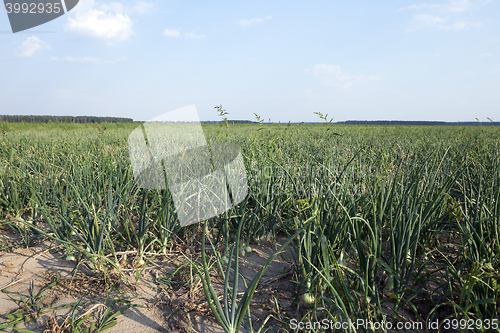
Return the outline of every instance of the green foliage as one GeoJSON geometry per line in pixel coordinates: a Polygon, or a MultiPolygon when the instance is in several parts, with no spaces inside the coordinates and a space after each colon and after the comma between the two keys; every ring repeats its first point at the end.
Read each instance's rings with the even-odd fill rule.
{"type": "Polygon", "coordinates": [[[328,114],[324,115],[320,112],[315,112],[313,113],[317,115],[321,118],[320,119],[324,120],[325,124],[330,125],[333,120],[333,119],[332,117],[329,121],[328,118],[328,114]]]}
{"type": "MultiPolygon", "coordinates": [[[[500,130],[497,126],[454,127],[408,126],[367,126],[331,124],[327,115],[318,114],[328,125],[267,124],[256,114],[257,124],[228,124],[223,105],[215,108],[226,121],[222,134],[220,124],[202,124],[208,142],[224,140],[240,145],[246,167],[249,192],[246,200],[237,207],[204,223],[213,231],[213,248],[221,247],[229,262],[231,244],[258,242],[281,233],[289,236],[299,232],[290,244],[295,248],[299,296],[311,306],[303,320],[384,319],[384,302],[393,302],[394,318],[405,308],[422,320],[436,318],[443,308],[457,318],[482,319],[498,319],[500,262],[500,130]],[[423,294],[429,303],[429,310],[422,319],[416,303],[423,294]],[[327,128],[342,129],[342,136],[335,136],[327,128]],[[241,215],[246,214],[245,222],[241,226],[237,217],[241,215]],[[421,285],[436,286],[422,290],[421,285]],[[309,221],[304,228],[302,221],[309,221]]],[[[195,226],[180,228],[170,193],[166,190],[142,190],[135,185],[129,160],[127,139],[135,124],[80,125],[76,124],[0,124],[4,131],[0,136],[0,214],[3,227],[15,230],[23,240],[22,245],[29,245],[31,238],[44,236],[58,242],[81,263],[90,263],[93,269],[105,270],[118,263],[117,251],[131,251],[138,254],[130,262],[138,262],[152,253],[163,253],[179,238],[195,243],[200,230],[195,226]]],[[[210,290],[204,266],[213,267],[206,256],[198,266],[216,311],[227,317],[226,309],[239,318],[249,310],[233,311],[231,301],[221,303],[221,312],[210,290]]],[[[220,317],[226,326],[237,327],[239,319],[228,324],[220,317]]],[[[2,249],[10,249],[12,245],[1,240],[2,249]]],[[[228,299],[232,297],[231,288],[227,288],[228,299]]],[[[237,267],[229,264],[229,271],[237,267]]]]}
{"type": "MultiPolygon", "coordinates": [[[[239,333],[245,317],[248,313],[249,321],[249,327],[252,327],[250,316],[249,308],[253,295],[262,276],[265,271],[280,252],[281,252],[297,237],[304,227],[299,228],[293,236],[289,237],[277,251],[267,259],[248,286],[245,282],[245,291],[241,300],[237,304],[238,285],[240,276],[239,267],[239,262],[241,234],[245,219],[245,214],[239,218],[238,229],[234,246],[230,249],[230,253],[225,272],[221,269],[221,273],[224,278],[223,303],[220,302],[217,294],[212,285],[209,269],[209,265],[206,250],[206,234],[207,226],[205,225],[203,229],[202,246],[202,263],[201,267],[193,261],[192,263],[201,278],[204,290],[210,309],[219,323],[227,333],[239,333]],[[233,277],[232,289],[230,285],[230,279],[231,269],[233,277]]],[[[217,257],[217,264],[222,268],[221,259],[217,257]]],[[[305,226],[312,218],[307,221],[303,221],[305,226]]],[[[267,322],[267,318],[263,323],[267,322]]]]}
{"type": "Polygon", "coordinates": [[[222,117],[224,123],[225,123],[227,129],[228,125],[228,120],[226,116],[226,115],[230,114],[224,109],[223,109],[222,105],[221,105],[213,107],[217,110],[218,114],[218,116],[222,117]]]}
{"type": "Polygon", "coordinates": [[[0,330],[11,328],[15,331],[19,331],[33,333],[32,331],[17,326],[22,323],[27,324],[38,320],[42,314],[68,308],[71,308],[71,314],[67,317],[61,326],[57,325],[57,320],[53,315],[46,323],[58,326],[61,330],[57,332],[86,333],[98,333],[116,325],[118,316],[122,315],[124,311],[133,307],[142,307],[141,305],[133,304],[127,300],[110,298],[108,294],[104,303],[93,304],[93,307],[77,318],[75,313],[82,310],[86,304],[82,304],[83,296],[76,302],[59,306],[47,305],[49,306],[43,306],[42,301],[49,296],[44,294],[49,290],[59,283],[59,275],[57,275],[57,279],[42,288],[36,294],[34,291],[34,285],[31,281],[29,292],[27,295],[17,292],[9,292],[6,287],[1,291],[6,294],[16,294],[18,298],[10,296],[11,300],[18,304],[19,308],[11,312],[4,315],[9,321],[0,324],[0,330]],[[92,312],[102,306],[107,309],[99,316],[94,316],[96,315],[92,312]],[[123,302],[126,305],[118,309],[116,305],[123,302]],[[91,320],[93,316],[96,320],[91,320]]]}

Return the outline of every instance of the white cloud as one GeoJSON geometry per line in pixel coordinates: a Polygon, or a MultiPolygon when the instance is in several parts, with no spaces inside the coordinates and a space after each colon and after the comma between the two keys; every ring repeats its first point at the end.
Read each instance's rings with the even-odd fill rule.
{"type": "Polygon", "coordinates": [[[97,58],[91,57],[74,57],[68,56],[64,58],[60,58],[52,56],[50,59],[50,60],[54,61],[58,61],[77,62],[99,62],[101,61],[97,58]]]}
{"type": "Polygon", "coordinates": [[[123,57],[119,58],[116,60],[106,61],[102,61],[98,58],[92,57],[77,57],[67,56],[63,58],[53,56],[49,59],[52,61],[63,61],[77,63],[84,62],[95,63],[99,63],[112,64],[127,60],[128,58],[127,57],[123,57]]]}
{"type": "Polygon", "coordinates": [[[132,34],[132,21],[129,16],[119,13],[107,13],[101,10],[91,9],[90,10],[76,13],[74,18],[69,18],[65,28],[66,30],[84,34],[103,39],[113,41],[126,41],[132,34]]]}
{"type": "Polygon", "coordinates": [[[447,20],[439,16],[429,15],[424,14],[422,15],[416,15],[414,16],[414,20],[421,24],[429,26],[435,26],[445,24],[447,20]]]}
{"type": "Polygon", "coordinates": [[[448,4],[448,10],[452,11],[453,12],[462,12],[467,11],[471,9],[473,4],[472,4],[470,0],[450,0],[450,1],[448,4]]]}
{"type": "Polygon", "coordinates": [[[184,33],[183,35],[185,39],[197,39],[206,37],[206,35],[205,34],[199,35],[193,33],[187,32],[188,33],[184,33]]]}
{"type": "Polygon", "coordinates": [[[379,76],[362,74],[360,75],[356,75],[344,74],[339,77],[339,80],[344,81],[380,81],[381,79],[379,76]]]}
{"type": "Polygon", "coordinates": [[[234,23],[237,24],[244,26],[249,26],[251,25],[260,23],[264,21],[264,20],[268,20],[272,18],[272,16],[267,16],[263,18],[241,19],[234,22],[234,23]]]}
{"type": "Polygon", "coordinates": [[[92,9],[99,9],[105,12],[108,11],[112,11],[116,13],[127,14],[133,14],[137,13],[140,14],[144,14],[152,12],[155,8],[154,3],[144,0],[136,1],[134,5],[131,6],[117,2],[112,2],[98,6],[96,6],[95,0],[80,0],[78,4],[71,12],[84,12],[88,11],[92,9]]]}
{"type": "Polygon", "coordinates": [[[378,81],[382,79],[381,77],[373,75],[359,74],[361,75],[346,74],[342,74],[341,68],[337,65],[317,64],[312,70],[306,69],[306,72],[313,74],[320,79],[320,83],[326,85],[331,85],[338,86],[346,88],[351,87],[355,82],[372,81],[378,81]]]}
{"type": "MultiPolygon", "coordinates": [[[[181,34],[180,30],[176,29],[164,29],[166,30],[162,33],[166,36],[171,37],[179,37],[181,34]]],[[[206,37],[206,35],[205,34],[201,34],[199,35],[194,33],[188,32],[184,33],[181,35],[186,39],[197,39],[206,37]]]]}
{"type": "Polygon", "coordinates": [[[473,22],[463,16],[465,13],[473,11],[490,2],[490,0],[448,0],[447,2],[436,4],[420,4],[403,7],[398,9],[398,11],[407,10],[425,10],[425,12],[421,14],[413,16],[410,25],[411,26],[405,30],[408,32],[414,31],[426,28],[432,28],[440,30],[464,30],[470,28],[479,27],[483,26],[481,22],[473,22]]]}
{"type": "Polygon", "coordinates": [[[440,16],[427,14],[420,14],[413,17],[411,25],[409,29],[406,30],[409,32],[419,30],[425,28],[434,28],[440,30],[462,30],[467,29],[471,27],[480,27],[482,23],[462,20],[457,20],[454,22],[449,22],[449,20],[444,18],[440,16]]]}
{"type": "Polygon", "coordinates": [[[138,13],[140,14],[144,14],[152,12],[155,8],[154,4],[146,1],[137,1],[135,5],[132,8],[133,11],[138,13]]]}
{"type": "Polygon", "coordinates": [[[100,6],[100,9],[105,12],[108,11],[112,11],[116,13],[124,13],[125,8],[123,4],[116,2],[111,2],[108,4],[104,4],[100,6]]]}
{"type": "Polygon", "coordinates": [[[449,0],[445,3],[433,4],[416,4],[400,8],[396,11],[412,10],[429,9],[436,9],[442,12],[463,12],[470,11],[482,5],[488,4],[491,0],[477,0],[473,1],[469,0],[449,0]]]}
{"type": "Polygon", "coordinates": [[[397,9],[397,11],[412,10],[416,9],[429,8],[438,8],[444,6],[441,4],[420,4],[418,5],[412,5],[404,7],[397,9]]]}
{"type": "Polygon", "coordinates": [[[321,75],[325,75],[334,74],[338,75],[341,73],[341,69],[340,66],[335,65],[317,64],[314,68],[314,74],[318,76],[321,75]]]}
{"type": "Polygon", "coordinates": [[[124,5],[121,3],[115,2],[111,2],[107,4],[104,4],[99,7],[102,11],[112,11],[116,13],[127,14],[133,14],[137,13],[140,14],[144,14],[152,12],[155,8],[154,4],[146,1],[138,1],[132,6],[124,5]]]}
{"type": "Polygon", "coordinates": [[[96,5],[95,0],[81,0],[75,8],[73,16],[68,18],[68,22],[65,26],[65,30],[83,34],[107,40],[111,42],[116,41],[125,41],[133,34],[132,29],[133,22],[128,15],[137,13],[142,14],[150,12],[154,9],[154,5],[147,1],[136,1],[134,6],[130,6],[117,2],[112,2],[100,5],[96,5]]]}
{"type": "Polygon", "coordinates": [[[492,55],[490,53],[486,52],[478,55],[480,56],[478,57],[483,57],[481,58],[485,57],[489,57],[492,55]]]}
{"type": "Polygon", "coordinates": [[[380,81],[381,77],[373,75],[365,75],[367,74],[355,75],[345,74],[338,77],[338,81],[340,81],[335,84],[345,88],[351,87],[354,83],[354,82],[375,81],[380,81]]]}
{"type": "Polygon", "coordinates": [[[175,29],[165,29],[164,34],[165,36],[174,37],[178,37],[180,34],[179,30],[175,29]]]}
{"type": "Polygon", "coordinates": [[[461,20],[454,23],[438,27],[440,28],[438,29],[447,30],[464,30],[470,28],[478,28],[482,26],[482,22],[477,22],[465,21],[461,20]]]}
{"type": "Polygon", "coordinates": [[[449,0],[449,1],[446,5],[446,9],[452,12],[462,12],[474,10],[475,9],[492,1],[490,0],[449,0]]]}
{"type": "Polygon", "coordinates": [[[37,50],[45,49],[49,49],[50,48],[49,44],[41,40],[37,37],[35,36],[31,36],[33,37],[28,37],[22,44],[20,47],[20,52],[18,55],[22,57],[32,57],[37,50]]]}

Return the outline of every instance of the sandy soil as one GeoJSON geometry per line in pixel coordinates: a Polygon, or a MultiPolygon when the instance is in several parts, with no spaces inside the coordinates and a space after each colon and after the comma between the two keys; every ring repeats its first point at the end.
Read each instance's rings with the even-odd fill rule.
{"type": "MultiPolygon", "coordinates": [[[[223,332],[208,308],[201,283],[196,283],[196,275],[186,267],[183,274],[176,275],[178,284],[163,283],[161,277],[167,277],[166,271],[171,273],[184,261],[179,253],[155,258],[152,262],[147,264],[140,278],[136,279],[135,270],[126,266],[122,271],[130,283],[126,283],[124,276],[115,271],[108,271],[106,278],[82,265],[75,270],[75,262],[65,260],[65,256],[55,245],[46,242],[27,248],[18,247],[10,252],[0,252],[0,290],[5,289],[12,293],[0,292],[0,314],[14,313],[21,306],[12,299],[20,298],[17,293],[24,295],[36,295],[40,289],[57,280],[57,285],[43,292],[37,302],[38,308],[30,309],[34,315],[41,310],[38,320],[27,324],[21,323],[16,327],[24,328],[37,332],[57,332],[54,327],[63,323],[63,319],[72,312],[72,308],[66,308],[55,311],[49,309],[76,302],[82,297],[81,305],[75,313],[76,318],[89,310],[96,318],[104,313],[107,293],[111,297],[127,300],[142,306],[128,309],[118,318],[116,326],[109,328],[104,332],[139,332],[143,333],[156,332],[223,332]],[[57,325],[49,325],[51,316],[56,319],[57,325]]],[[[279,255],[265,273],[253,298],[251,307],[254,324],[260,327],[260,323],[279,306],[281,313],[298,311],[299,307],[292,304],[296,297],[295,285],[291,282],[292,264],[291,253],[289,251],[279,255]]],[[[242,274],[250,281],[266,260],[276,249],[276,243],[264,242],[259,245],[252,245],[252,252],[240,259],[242,274]]],[[[2,236],[9,242],[15,242],[16,236],[7,230],[1,230],[2,236]]],[[[221,281],[214,280],[215,290],[221,290],[221,281]]],[[[0,325],[11,320],[0,315],[0,325]]],[[[277,324],[277,320],[271,319],[267,325],[277,324]]],[[[244,290],[242,281],[239,285],[242,295],[244,290]]]]}

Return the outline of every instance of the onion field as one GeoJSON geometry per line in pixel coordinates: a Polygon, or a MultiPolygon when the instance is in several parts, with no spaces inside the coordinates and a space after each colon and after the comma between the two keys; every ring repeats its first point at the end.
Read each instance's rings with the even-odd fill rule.
{"type": "MultiPolygon", "coordinates": [[[[205,304],[212,318],[224,332],[290,332],[303,330],[309,332],[365,332],[402,331],[381,324],[401,322],[426,323],[423,327],[406,327],[406,331],[453,332],[489,332],[498,330],[500,307],[500,128],[495,126],[391,126],[316,124],[202,124],[208,143],[232,142],[242,149],[249,191],[243,202],[217,217],[185,227],[180,226],[169,190],[149,190],[136,187],[126,139],[139,124],[2,124],[0,136],[0,254],[43,241],[59,246],[64,259],[103,274],[132,268],[137,279],[144,277],[158,258],[172,251],[191,251],[191,256],[181,256],[192,275],[191,283],[200,285],[199,302],[205,304]],[[254,317],[254,294],[260,289],[261,276],[281,250],[287,249],[292,257],[288,271],[280,278],[292,281],[295,291],[291,308],[270,307],[264,316],[254,317]],[[281,244],[253,279],[245,280],[239,273],[240,260],[263,240],[279,240],[281,244]],[[8,231],[17,233],[17,242],[9,242],[1,235],[8,231]],[[427,327],[428,323],[437,321],[440,327],[427,327]],[[356,325],[361,320],[374,325],[356,325]]],[[[172,274],[158,270],[156,280],[172,281],[172,274]]]]}

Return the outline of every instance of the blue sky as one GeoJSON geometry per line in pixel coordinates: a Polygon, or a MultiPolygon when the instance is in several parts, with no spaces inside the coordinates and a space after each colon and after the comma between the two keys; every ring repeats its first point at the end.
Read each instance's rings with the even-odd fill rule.
{"type": "Polygon", "coordinates": [[[202,120],[218,120],[215,105],[221,104],[229,113],[229,118],[255,120],[255,112],[267,121],[280,122],[319,121],[314,112],[326,114],[335,121],[350,120],[424,120],[447,121],[500,120],[500,0],[358,1],[144,1],[105,1],[81,0],[77,7],[64,16],[43,25],[12,35],[5,8],[0,9],[0,114],[26,114],[121,116],[142,120],[194,103],[202,120]]]}

